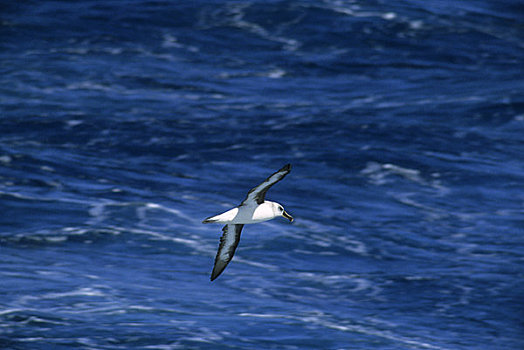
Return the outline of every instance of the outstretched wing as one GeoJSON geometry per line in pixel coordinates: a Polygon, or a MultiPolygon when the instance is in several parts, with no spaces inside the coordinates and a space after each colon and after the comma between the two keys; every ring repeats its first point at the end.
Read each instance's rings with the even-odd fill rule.
{"type": "Polygon", "coordinates": [[[220,242],[217,254],[215,260],[214,267],[211,276],[211,282],[215,279],[221,274],[228,264],[232,259],[239,242],[242,229],[244,225],[242,224],[230,224],[223,227],[223,233],[220,239],[220,242]]]}
{"type": "Polygon", "coordinates": [[[276,183],[281,180],[290,172],[291,168],[291,164],[287,164],[279,170],[270,176],[263,182],[249,191],[246,198],[242,202],[240,205],[246,205],[251,203],[262,204],[264,201],[266,192],[268,191],[270,187],[276,183]]]}

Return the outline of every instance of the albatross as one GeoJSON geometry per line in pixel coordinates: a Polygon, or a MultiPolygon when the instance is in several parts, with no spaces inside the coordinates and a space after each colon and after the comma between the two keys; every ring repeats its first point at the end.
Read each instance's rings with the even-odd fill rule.
{"type": "Polygon", "coordinates": [[[224,270],[233,257],[240,240],[240,236],[244,225],[262,222],[278,217],[283,217],[292,222],[294,218],[284,210],[283,206],[275,202],[265,200],[265,196],[269,188],[284,178],[291,171],[291,165],[287,164],[279,170],[271,175],[259,185],[251,189],[240,205],[221,214],[209,217],[202,221],[204,224],[211,223],[216,223],[227,224],[223,227],[219,247],[215,259],[213,270],[211,276],[211,281],[215,280],[224,270]]]}

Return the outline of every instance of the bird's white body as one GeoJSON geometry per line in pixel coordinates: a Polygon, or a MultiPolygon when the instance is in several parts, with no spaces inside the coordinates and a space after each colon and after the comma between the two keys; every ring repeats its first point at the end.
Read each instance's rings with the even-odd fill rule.
{"type": "Polygon", "coordinates": [[[266,201],[258,205],[243,205],[229,210],[221,214],[206,219],[207,222],[212,223],[235,224],[249,224],[267,221],[279,216],[283,216],[279,208],[283,208],[280,204],[270,201],[266,201]]]}

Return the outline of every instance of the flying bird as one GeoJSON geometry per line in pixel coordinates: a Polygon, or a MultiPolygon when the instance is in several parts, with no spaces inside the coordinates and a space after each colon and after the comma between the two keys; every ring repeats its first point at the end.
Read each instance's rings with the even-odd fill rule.
{"type": "Polygon", "coordinates": [[[222,228],[223,233],[221,237],[219,246],[211,276],[211,281],[215,280],[224,270],[233,257],[240,240],[240,236],[244,225],[266,221],[281,216],[292,222],[294,218],[284,210],[283,206],[275,202],[265,200],[265,196],[270,187],[285,177],[291,171],[291,164],[287,164],[279,170],[270,176],[259,185],[250,190],[245,198],[240,205],[221,214],[206,218],[202,223],[220,223],[227,224],[222,228]]]}

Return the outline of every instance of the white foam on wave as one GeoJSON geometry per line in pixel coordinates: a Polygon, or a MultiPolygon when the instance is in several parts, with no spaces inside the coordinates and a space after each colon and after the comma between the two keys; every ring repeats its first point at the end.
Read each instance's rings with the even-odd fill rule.
{"type": "Polygon", "coordinates": [[[87,90],[102,91],[106,92],[114,90],[114,88],[110,86],[90,81],[82,81],[84,82],[73,83],[66,86],[66,89],[71,90],[87,90]]]}
{"type": "Polygon", "coordinates": [[[362,325],[357,323],[351,324],[334,321],[330,320],[331,316],[318,311],[314,311],[309,314],[303,315],[276,314],[244,313],[239,313],[238,316],[242,317],[263,318],[284,319],[288,319],[301,322],[308,327],[316,326],[344,332],[358,333],[389,340],[401,344],[398,346],[412,346],[417,348],[439,350],[447,350],[447,349],[430,343],[426,341],[396,334],[391,332],[391,331],[373,328],[367,325],[362,325]]]}
{"type": "MultiPolygon", "coordinates": [[[[86,224],[93,225],[101,225],[112,222],[112,217],[118,215],[117,211],[123,208],[129,208],[134,209],[135,214],[138,221],[138,225],[142,227],[151,227],[151,224],[147,221],[151,219],[149,213],[152,211],[162,211],[176,216],[184,221],[184,224],[190,224],[194,225],[200,223],[200,219],[196,218],[184,213],[183,211],[152,202],[147,203],[133,202],[118,202],[111,200],[103,199],[90,204],[88,212],[91,217],[86,224]]],[[[173,222],[172,217],[166,217],[161,219],[166,222],[166,227],[169,222],[173,222]]]]}
{"type": "Polygon", "coordinates": [[[109,295],[103,291],[102,288],[107,289],[107,287],[103,286],[93,286],[91,287],[83,287],[71,290],[64,292],[57,292],[45,293],[37,296],[31,295],[25,295],[20,297],[16,302],[20,305],[32,304],[36,301],[41,300],[51,300],[67,298],[74,297],[84,297],[99,298],[106,297],[109,295]]]}
{"type": "MultiPolygon", "coordinates": [[[[256,77],[264,77],[272,79],[279,79],[285,76],[287,72],[283,69],[279,68],[273,68],[273,69],[262,71],[245,71],[237,72],[239,71],[231,72],[222,72],[218,74],[218,77],[222,79],[240,78],[251,77],[255,76],[256,77]]],[[[251,109],[254,108],[258,105],[256,104],[241,104],[242,108],[239,109],[251,109]]],[[[237,104],[237,110],[239,108],[237,104]]]]}
{"type": "Polygon", "coordinates": [[[407,23],[409,23],[409,27],[414,30],[418,30],[423,28],[424,24],[425,23],[421,20],[412,20],[407,23]]]}
{"type": "Polygon", "coordinates": [[[16,308],[10,308],[12,309],[8,309],[0,310],[0,316],[7,315],[12,313],[16,313],[26,311],[26,309],[16,308]]]}
{"type": "Polygon", "coordinates": [[[11,163],[12,159],[12,157],[8,155],[3,155],[1,156],[0,157],[0,163],[3,163],[5,165],[11,163]]]}
{"type": "Polygon", "coordinates": [[[282,69],[274,69],[268,73],[268,77],[271,78],[275,79],[283,77],[286,73],[286,71],[282,69]]]}
{"type": "Polygon", "coordinates": [[[381,18],[385,20],[392,20],[397,18],[399,16],[394,12],[366,11],[359,5],[351,2],[338,0],[324,0],[323,2],[324,6],[333,11],[346,15],[353,17],[377,17],[381,18]]]}
{"type": "Polygon", "coordinates": [[[360,173],[369,177],[374,184],[378,185],[382,185],[388,182],[387,178],[391,175],[398,175],[413,182],[425,185],[427,183],[420,177],[420,171],[415,169],[404,168],[393,164],[387,163],[382,164],[375,162],[368,162],[365,167],[360,173]]]}
{"type": "Polygon", "coordinates": [[[101,200],[94,203],[91,203],[91,205],[88,211],[89,215],[93,218],[86,222],[90,225],[101,223],[103,221],[107,218],[106,211],[106,207],[115,203],[116,202],[105,200],[101,200]]]}
{"type": "Polygon", "coordinates": [[[67,240],[67,237],[63,236],[46,236],[45,239],[47,242],[52,243],[58,243],[63,242],[67,240]]]}
{"type": "Polygon", "coordinates": [[[312,281],[319,283],[327,287],[331,288],[342,285],[346,288],[348,292],[357,293],[366,292],[366,295],[373,297],[379,296],[382,290],[381,288],[377,286],[374,282],[361,276],[353,274],[327,274],[303,272],[296,275],[300,279],[312,281]]]}
{"type": "Polygon", "coordinates": [[[177,37],[174,36],[170,34],[164,34],[162,42],[162,47],[167,48],[172,48],[185,50],[194,53],[198,52],[201,50],[197,47],[192,45],[186,45],[179,42],[177,37]]]}
{"type": "Polygon", "coordinates": [[[63,322],[61,322],[49,319],[45,319],[40,317],[34,316],[30,316],[30,317],[20,323],[26,324],[35,323],[49,324],[60,325],[66,325],[69,323],[63,322]]]}
{"type": "Polygon", "coordinates": [[[142,346],[143,349],[154,350],[172,350],[183,349],[187,349],[187,347],[186,345],[178,344],[160,344],[158,345],[152,345],[142,346]]]}
{"type": "Polygon", "coordinates": [[[443,186],[439,180],[440,174],[436,173],[431,174],[432,180],[426,180],[421,174],[420,170],[403,167],[390,163],[368,162],[365,168],[360,171],[361,174],[369,178],[372,183],[376,185],[384,185],[394,181],[394,176],[398,176],[409,181],[419,185],[432,188],[438,191],[438,195],[443,195],[449,192],[449,189],[443,186]]]}
{"type": "Polygon", "coordinates": [[[19,337],[18,336],[17,341],[26,342],[39,342],[44,341],[48,342],[49,340],[49,338],[39,337],[19,337]]]}
{"type": "MultiPolygon", "coordinates": [[[[301,217],[299,222],[297,222],[292,229],[284,230],[280,227],[274,226],[274,230],[281,231],[280,236],[285,236],[296,239],[301,241],[305,241],[309,244],[324,248],[325,252],[319,251],[306,251],[303,249],[297,249],[294,251],[309,254],[332,255],[339,254],[337,250],[341,249],[364,256],[368,254],[368,249],[365,243],[357,239],[349,232],[345,226],[337,226],[328,224],[325,222],[321,223],[317,221],[301,217]],[[303,233],[306,229],[308,233],[303,233]],[[299,230],[295,230],[298,226],[299,230]]],[[[266,223],[266,225],[276,225],[272,223],[266,223]]]]}
{"type": "Polygon", "coordinates": [[[235,261],[239,263],[244,263],[244,264],[256,267],[263,269],[273,271],[277,271],[281,269],[278,266],[251,260],[245,259],[241,257],[237,256],[235,256],[235,261]]]}
{"type": "Polygon", "coordinates": [[[58,293],[50,293],[44,294],[39,298],[46,299],[55,299],[67,297],[77,296],[100,297],[108,296],[104,292],[99,289],[94,288],[90,287],[84,287],[80,288],[66,292],[58,293]]]}
{"type": "Polygon", "coordinates": [[[181,211],[173,208],[168,207],[155,203],[147,203],[145,207],[148,209],[155,209],[165,211],[171,214],[173,214],[189,222],[193,223],[197,222],[200,223],[200,219],[195,219],[194,217],[187,215],[181,211]]]}
{"type": "MultiPolygon", "coordinates": [[[[286,37],[272,33],[260,25],[256,23],[248,21],[245,17],[247,9],[253,5],[249,3],[227,3],[223,6],[209,11],[203,11],[199,19],[198,24],[199,28],[207,29],[219,26],[230,26],[245,30],[266,40],[276,42],[282,44],[282,49],[289,51],[297,51],[302,44],[297,40],[292,38],[286,37]]],[[[288,25],[294,23],[300,19],[303,15],[299,15],[297,19],[292,20],[288,25]]]]}

